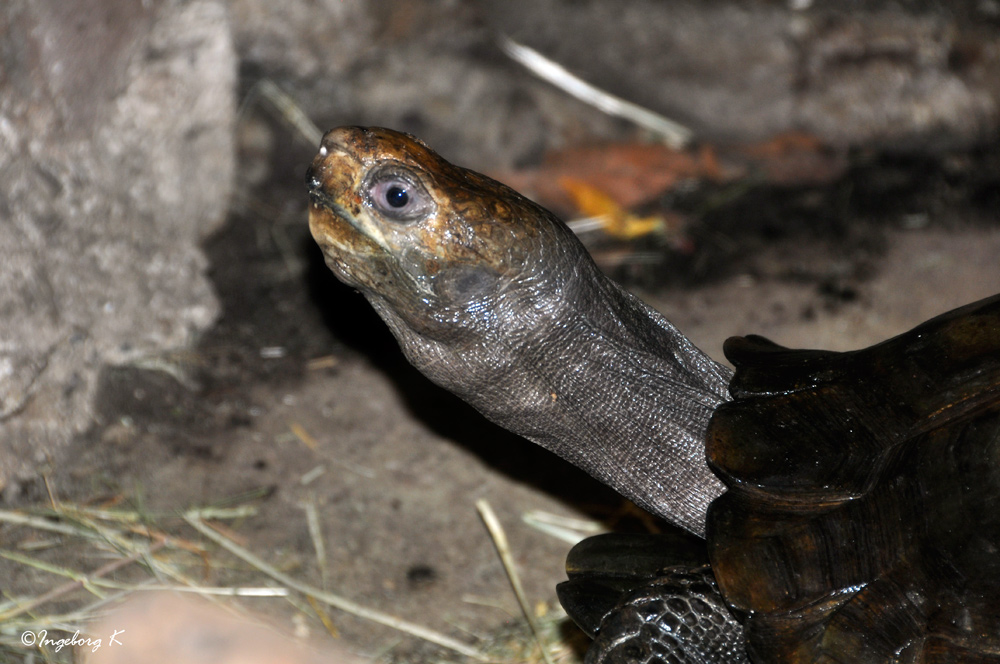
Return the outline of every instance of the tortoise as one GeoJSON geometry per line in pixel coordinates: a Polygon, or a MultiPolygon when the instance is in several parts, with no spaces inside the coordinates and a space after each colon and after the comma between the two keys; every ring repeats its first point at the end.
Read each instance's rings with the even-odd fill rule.
{"type": "Polygon", "coordinates": [[[869,349],[845,353],[786,349],[757,336],[730,338],[723,349],[736,374],[701,352],[668,321],[602,273],[573,233],[551,213],[497,181],[449,163],[413,136],[381,128],[344,127],[328,131],[307,174],[310,230],[336,277],[361,291],[390,328],[410,362],[433,381],[459,395],[496,423],[568,459],[640,506],[691,533],[644,537],[614,535],[584,540],[568,556],[569,579],[558,590],[567,612],[596,639],[587,656],[590,662],[1000,662],[1000,295],[967,305],[869,349]]]}

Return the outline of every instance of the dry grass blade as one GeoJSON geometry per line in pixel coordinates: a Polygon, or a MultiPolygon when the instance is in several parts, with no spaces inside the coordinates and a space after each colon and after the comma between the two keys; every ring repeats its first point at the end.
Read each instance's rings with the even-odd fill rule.
{"type": "Polygon", "coordinates": [[[676,149],[685,148],[690,142],[693,135],[692,131],[686,127],[661,115],[604,91],[572,74],[561,65],[547,58],[533,49],[518,43],[505,36],[501,36],[498,43],[507,55],[528,69],[537,76],[561,89],[567,93],[604,112],[630,121],[660,136],[667,145],[676,149]]]}
{"type": "MultiPolygon", "coordinates": [[[[87,575],[80,575],[75,579],[13,609],[0,614],[0,622],[6,621],[23,614],[29,612],[46,603],[80,588],[84,587],[91,589],[94,581],[123,567],[138,561],[143,557],[154,553],[166,544],[163,542],[157,542],[144,551],[137,551],[128,557],[112,561],[87,575]]],[[[27,560],[22,556],[15,556],[6,552],[0,552],[5,557],[27,565],[39,565],[34,561],[27,560]]],[[[61,574],[61,570],[49,570],[61,574]]]]}
{"type": "Polygon", "coordinates": [[[608,531],[605,525],[597,521],[563,516],[540,510],[532,510],[522,514],[522,521],[528,526],[569,544],[574,545],[587,538],[608,531]]]}
{"type": "Polygon", "coordinates": [[[518,575],[516,571],[506,535],[494,511],[485,499],[481,499],[476,502],[477,509],[493,540],[517,600],[533,634],[546,664],[553,664],[540,628],[530,608],[518,575]]]}
{"type": "Polygon", "coordinates": [[[55,522],[43,517],[26,514],[21,512],[5,510],[0,510],[0,521],[18,525],[26,526],[34,529],[81,537],[93,537],[92,533],[84,529],[72,525],[55,522]]]}
{"type": "Polygon", "coordinates": [[[313,544],[318,568],[320,572],[322,584],[325,590],[327,586],[327,575],[328,577],[326,550],[317,507],[314,502],[306,502],[299,505],[305,512],[307,521],[308,531],[313,544]]]}
{"type": "Polygon", "coordinates": [[[340,596],[315,588],[279,571],[246,549],[221,536],[204,523],[198,511],[194,510],[185,514],[184,519],[201,534],[280,583],[307,596],[364,619],[393,628],[480,661],[489,661],[488,657],[478,650],[438,632],[379,611],[365,607],[340,596]]]}
{"type": "MultiPolygon", "coordinates": [[[[0,510],[0,524],[13,527],[4,530],[10,537],[11,549],[0,550],[0,559],[13,582],[21,575],[19,568],[40,572],[34,577],[44,588],[40,593],[24,594],[24,584],[13,583],[4,591],[11,597],[0,603],[0,662],[30,660],[57,662],[74,661],[70,648],[55,655],[48,646],[36,645],[33,650],[22,640],[27,633],[56,632],[72,633],[83,631],[104,612],[137,591],[165,590],[198,594],[230,612],[240,613],[232,604],[218,601],[218,596],[257,597],[289,597],[290,590],[278,587],[201,587],[186,575],[192,564],[210,566],[208,542],[189,540],[171,534],[154,523],[154,515],[143,511],[108,509],[61,502],[50,492],[51,507],[31,510],[0,510]],[[60,563],[64,558],[60,553],[74,549],[85,556],[112,557],[95,569],[76,569],[60,563]],[[47,609],[57,602],[62,612],[54,613],[47,609]],[[45,533],[44,546],[39,545],[39,533],[45,533]],[[57,577],[54,583],[44,579],[48,574],[57,577]],[[81,590],[88,592],[91,597],[80,598],[81,590]]],[[[240,519],[257,513],[251,505],[232,507],[209,507],[199,511],[203,518],[240,519]]]]}

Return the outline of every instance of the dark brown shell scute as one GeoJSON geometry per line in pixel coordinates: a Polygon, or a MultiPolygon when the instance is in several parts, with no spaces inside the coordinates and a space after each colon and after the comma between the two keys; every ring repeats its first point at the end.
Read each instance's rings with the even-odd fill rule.
{"type": "Polygon", "coordinates": [[[1000,295],[936,317],[911,331],[865,350],[843,353],[787,350],[758,337],[729,339],[726,354],[738,369],[730,388],[736,400],[719,408],[708,434],[708,454],[716,469],[734,483],[761,485],[771,489],[815,494],[819,500],[848,499],[867,491],[886,451],[914,433],[946,424],[1000,391],[1000,295]]]}
{"type": "Polygon", "coordinates": [[[709,459],[731,490],[711,506],[708,525],[710,555],[720,588],[732,607],[749,615],[746,626],[749,651],[761,661],[912,662],[947,661],[1000,661],[1000,295],[935,318],[912,331],[865,350],[845,354],[787,350],[756,337],[730,341],[725,350],[738,369],[732,384],[733,401],[718,409],[707,435],[709,459]]]}

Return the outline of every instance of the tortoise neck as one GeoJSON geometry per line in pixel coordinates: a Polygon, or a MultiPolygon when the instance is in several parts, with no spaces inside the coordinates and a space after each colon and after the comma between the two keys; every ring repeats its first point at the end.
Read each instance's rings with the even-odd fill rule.
{"type": "Polygon", "coordinates": [[[708,504],[724,490],[706,463],[704,436],[713,410],[728,397],[729,370],[708,358],[662,316],[609,279],[586,256],[568,273],[574,276],[550,291],[559,295],[559,301],[535,303],[533,317],[519,316],[515,328],[477,338],[465,336],[461,343],[434,341],[411,331],[385,304],[373,301],[398,338],[410,361],[430,378],[469,402],[490,420],[555,452],[650,512],[702,536],[708,504]]]}

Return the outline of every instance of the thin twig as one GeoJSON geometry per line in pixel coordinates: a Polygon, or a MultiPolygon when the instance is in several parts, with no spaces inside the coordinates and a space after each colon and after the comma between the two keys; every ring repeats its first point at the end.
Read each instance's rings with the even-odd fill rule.
{"type": "Polygon", "coordinates": [[[476,502],[476,507],[493,540],[517,600],[544,658],[546,664],[553,664],[540,628],[535,620],[514,565],[513,558],[506,535],[494,511],[485,499],[481,499],[476,502]]]}
{"type": "Polygon", "coordinates": [[[692,139],[693,133],[690,129],[657,113],[604,91],[572,74],[564,67],[531,48],[518,43],[502,35],[498,38],[500,46],[507,55],[528,69],[537,76],[561,89],[567,93],[597,108],[605,113],[626,119],[659,135],[667,145],[675,149],[684,148],[692,139]]]}
{"type": "Polygon", "coordinates": [[[436,644],[480,661],[490,661],[485,654],[474,648],[433,630],[358,604],[340,596],[324,591],[304,583],[276,569],[246,549],[221,536],[203,522],[198,511],[194,510],[184,514],[185,520],[201,534],[280,583],[303,594],[314,598],[331,606],[365,619],[387,626],[436,644]]]}
{"type": "Polygon", "coordinates": [[[294,99],[269,79],[261,79],[255,85],[244,104],[248,104],[256,95],[268,101],[277,110],[288,125],[301,137],[312,146],[317,146],[321,142],[323,133],[308,117],[294,99]]]}

